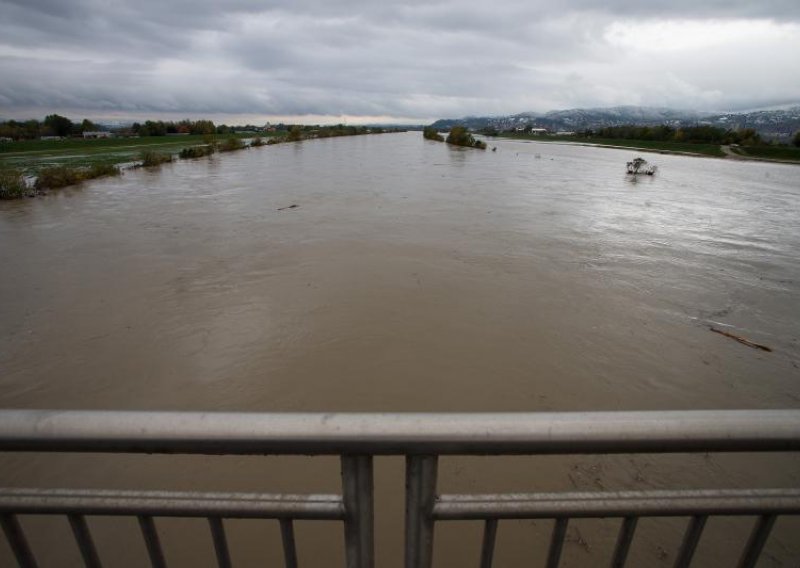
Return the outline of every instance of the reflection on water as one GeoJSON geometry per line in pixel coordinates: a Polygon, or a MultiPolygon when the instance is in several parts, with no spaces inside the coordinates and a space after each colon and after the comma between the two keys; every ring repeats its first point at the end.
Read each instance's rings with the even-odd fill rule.
{"type": "MultiPolygon", "coordinates": [[[[653,157],[660,173],[634,184],[623,174],[629,151],[497,140],[497,153],[454,148],[408,133],[296,143],[168,165],[157,171],[138,170],[35,200],[0,204],[0,407],[285,411],[498,411],[797,407],[800,402],[798,336],[800,314],[800,187],[797,167],[668,156],[653,157]],[[753,350],[708,330],[709,322],[774,348],[773,354],[753,350]]],[[[742,485],[798,486],[798,459],[730,456],[616,457],[443,460],[442,487],[470,491],[742,485]]],[[[0,484],[23,485],[336,491],[338,475],[336,460],[142,457],[4,456],[0,484]]],[[[400,566],[402,461],[386,458],[377,462],[378,553],[383,565],[400,566]]],[[[671,565],[684,525],[677,520],[642,525],[632,555],[638,565],[671,565]]],[[[237,562],[246,566],[280,558],[276,525],[233,523],[231,536],[237,562]]],[[[548,536],[548,523],[503,523],[498,538],[498,563],[521,566],[548,536]]],[[[575,523],[565,552],[569,565],[586,565],[613,545],[616,523],[575,523]]],[[[457,522],[437,530],[437,562],[443,566],[476,562],[480,527],[457,522]]],[[[340,552],[341,531],[310,523],[299,528],[301,561],[323,567],[340,552]]],[[[165,523],[168,556],[195,566],[208,536],[201,524],[165,523]],[[179,538],[196,533],[198,545],[179,538]]],[[[720,521],[706,529],[714,546],[701,547],[699,560],[734,558],[749,527],[748,522],[720,521]]],[[[96,523],[101,554],[130,542],[131,557],[119,565],[136,566],[143,549],[134,530],[120,521],[96,523]]],[[[77,555],[58,557],[50,544],[70,540],[66,523],[39,520],[48,527],[36,543],[48,565],[77,565],[77,555]]],[[[800,553],[789,522],[778,528],[768,561],[777,566],[800,553]]]]}

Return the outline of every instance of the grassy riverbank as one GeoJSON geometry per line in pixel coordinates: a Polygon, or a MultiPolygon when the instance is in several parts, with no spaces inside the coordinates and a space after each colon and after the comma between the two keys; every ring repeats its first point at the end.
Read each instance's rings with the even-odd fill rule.
{"type": "Polygon", "coordinates": [[[529,140],[540,142],[551,142],[581,144],[635,149],[648,152],[690,154],[706,156],[721,157],[726,156],[718,144],[704,144],[637,140],[571,136],[510,134],[500,134],[501,137],[514,139],[529,140]]]}
{"type": "Polygon", "coordinates": [[[788,161],[800,163],[800,147],[786,146],[755,146],[753,147],[740,147],[732,148],[733,152],[746,158],[754,158],[773,161],[788,161]]]}
{"type": "Polygon", "coordinates": [[[519,134],[499,134],[504,138],[526,140],[549,143],[565,143],[635,149],[643,152],[664,153],[717,157],[728,157],[732,154],[743,159],[748,159],[785,162],[800,162],[800,148],[789,146],[777,146],[765,145],[732,147],[730,152],[726,153],[721,145],[717,144],[677,142],[602,138],[593,137],[519,134]]]}
{"type": "Polygon", "coordinates": [[[193,159],[205,157],[218,152],[230,152],[280,143],[292,143],[310,139],[398,132],[399,130],[338,125],[334,126],[307,126],[293,125],[288,132],[278,131],[256,135],[249,133],[228,134],[222,141],[219,136],[204,135],[167,137],[161,136],[134,138],[43,140],[29,140],[0,144],[0,199],[18,199],[42,194],[49,190],[78,184],[86,180],[120,174],[120,166],[154,168],[177,159],[193,159]],[[254,138],[250,143],[243,142],[242,138],[254,138]],[[264,135],[269,139],[265,143],[260,135],[264,135]],[[27,178],[36,178],[33,183],[27,178]]]}
{"type": "MultiPolygon", "coordinates": [[[[205,144],[208,136],[198,135],[184,135],[182,136],[154,136],[135,138],[77,139],[53,140],[24,140],[13,142],[0,143],[0,168],[16,168],[30,175],[34,175],[43,168],[54,166],[90,167],[94,165],[116,165],[139,160],[144,151],[174,154],[187,147],[205,144]]],[[[256,134],[248,133],[219,135],[219,139],[226,139],[232,136],[236,138],[253,138],[256,134]]],[[[262,137],[284,136],[284,132],[258,133],[262,137]]]]}

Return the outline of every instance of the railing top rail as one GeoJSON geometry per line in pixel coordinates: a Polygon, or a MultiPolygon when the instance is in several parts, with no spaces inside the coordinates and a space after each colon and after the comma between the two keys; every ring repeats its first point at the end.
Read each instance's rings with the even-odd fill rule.
{"type": "Polygon", "coordinates": [[[58,410],[0,410],[0,451],[37,451],[216,454],[372,454],[376,455],[429,454],[480,455],[727,451],[800,451],[800,410],[780,410],[726,410],[505,413],[261,413],[58,410]]]}

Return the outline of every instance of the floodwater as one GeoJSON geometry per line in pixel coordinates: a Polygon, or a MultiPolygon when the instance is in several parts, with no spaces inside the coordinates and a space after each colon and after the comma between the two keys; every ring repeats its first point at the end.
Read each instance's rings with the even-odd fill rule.
{"type": "MultiPolygon", "coordinates": [[[[34,200],[0,204],[0,408],[162,409],[265,411],[489,411],[780,408],[800,408],[800,167],[662,155],[645,156],[660,167],[658,175],[634,182],[623,173],[633,151],[496,140],[497,152],[455,148],[409,133],[312,141],[273,146],[125,173],[121,179],[100,180],[34,200]],[[772,353],[755,350],[709,330],[709,324],[771,347],[772,353]]],[[[444,458],[440,466],[440,492],[693,487],[800,487],[800,461],[796,456],[702,455],[547,458],[444,458]]],[[[13,454],[0,457],[0,486],[27,486],[339,492],[338,462],[330,458],[220,458],[153,456],[48,456],[13,454]]],[[[380,566],[401,566],[403,463],[398,457],[376,459],[376,546],[380,566]]],[[[226,523],[236,566],[272,565],[281,559],[277,523],[241,520],[226,523]]],[[[158,520],[168,559],[181,566],[212,566],[214,553],[204,521],[158,520]]],[[[544,559],[551,522],[501,522],[496,566],[520,566],[544,559]]],[[[562,565],[587,566],[607,563],[619,521],[571,522],[562,565]]],[[[113,566],[140,566],[147,558],[133,519],[90,519],[101,556],[113,566]]],[[[630,557],[634,566],[670,566],[687,520],[641,521],[630,557]]],[[[79,556],[65,519],[22,519],[42,566],[79,566],[79,556]]],[[[481,525],[458,522],[437,524],[435,564],[441,566],[477,565],[481,525]]],[[[698,566],[734,561],[746,538],[752,519],[710,520],[698,553],[698,566]]],[[[299,522],[298,551],[304,566],[328,566],[342,559],[340,526],[299,522]]],[[[800,553],[796,521],[780,519],[764,556],[764,566],[796,566],[800,553]]],[[[5,542],[0,543],[0,566],[11,562],[5,542]]]]}

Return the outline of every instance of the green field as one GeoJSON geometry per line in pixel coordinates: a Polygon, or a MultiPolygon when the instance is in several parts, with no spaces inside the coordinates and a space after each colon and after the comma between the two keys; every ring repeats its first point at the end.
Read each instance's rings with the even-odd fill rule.
{"type": "Polygon", "coordinates": [[[743,156],[764,159],[800,162],[800,148],[789,146],[744,146],[733,148],[733,151],[743,156]]]}
{"type": "Polygon", "coordinates": [[[726,156],[717,144],[702,144],[636,140],[622,139],[585,138],[576,136],[530,135],[504,135],[502,137],[517,139],[531,140],[541,142],[566,142],[578,144],[586,144],[630,148],[649,152],[670,153],[685,153],[717,157],[726,156]]]}
{"type": "MultiPolygon", "coordinates": [[[[160,136],[133,138],[43,140],[27,140],[0,143],[0,167],[11,167],[20,169],[30,174],[34,174],[41,168],[55,165],[88,166],[95,164],[119,164],[136,161],[144,150],[175,154],[183,148],[205,143],[204,135],[185,135],[183,136],[160,136]]],[[[286,134],[282,132],[258,133],[262,138],[286,134]]],[[[237,133],[236,138],[252,138],[257,135],[251,133],[237,133]]],[[[232,135],[217,135],[217,141],[223,142],[232,135]]]]}

